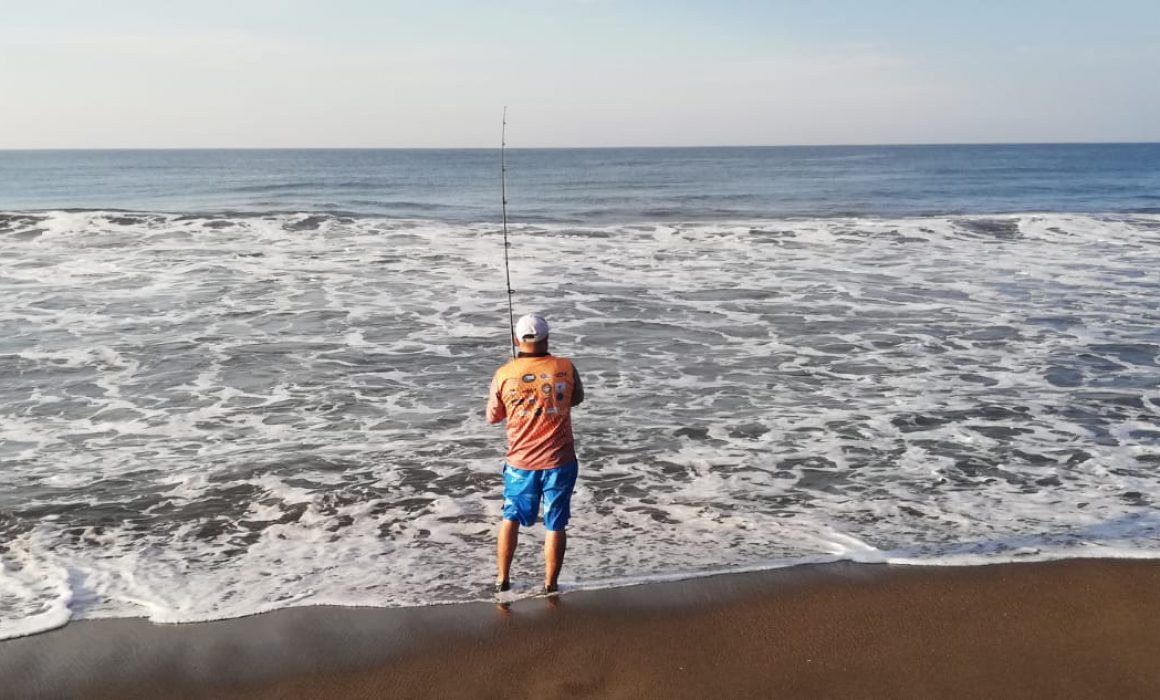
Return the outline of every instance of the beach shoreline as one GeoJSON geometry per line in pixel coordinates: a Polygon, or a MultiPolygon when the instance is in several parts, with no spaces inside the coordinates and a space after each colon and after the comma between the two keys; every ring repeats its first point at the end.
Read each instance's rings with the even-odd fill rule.
{"type": "Polygon", "coordinates": [[[1155,697],[1160,694],[1160,673],[1154,661],[1160,642],[1160,560],[1077,559],[1063,561],[959,567],[928,567],[841,563],[732,574],[520,600],[507,607],[478,603],[409,608],[296,607],[235,620],[160,626],[141,619],[82,620],[42,634],[0,643],[0,674],[13,697],[202,697],[211,698],[414,697],[446,698],[659,697],[1155,697]]]}

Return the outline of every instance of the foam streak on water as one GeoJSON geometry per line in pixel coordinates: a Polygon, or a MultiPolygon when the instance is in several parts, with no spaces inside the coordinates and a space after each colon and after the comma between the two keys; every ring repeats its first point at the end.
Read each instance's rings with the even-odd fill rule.
{"type": "MultiPolygon", "coordinates": [[[[738,223],[512,228],[517,312],[540,310],[554,322],[556,350],[576,358],[590,398],[575,416],[582,463],[565,584],[584,586],[818,560],[972,563],[1069,556],[1157,556],[1160,417],[1160,216],[1021,215],[997,217],[769,220],[738,223]]],[[[495,227],[307,214],[233,216],[50,211],[0,216],[0,635],[27,634],[80,617],[143,615],[164,623],[210,619],[299,604],[408,605],[476,599],[491,575],[502,433],[482,420],[487,381],[506,353],[501,237],[495,227]]],[[[525,540],[516,573],[534,581],[540,567],[534,534],[525,540]]]]}

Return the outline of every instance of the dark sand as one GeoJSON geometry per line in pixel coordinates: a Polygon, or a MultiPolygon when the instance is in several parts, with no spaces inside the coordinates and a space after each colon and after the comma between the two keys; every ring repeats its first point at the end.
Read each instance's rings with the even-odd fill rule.
{"type": "Polygon", "coordinates": [[[304,608],[215,623],[163,626],[140,620],[82,621],[42,635],[0,643],[0,697],[215,698],[808,698],[1160,698],[1160,561],[1074,560],[1062,562],[951,568],[840,564],[731,575],[522,601],[505,611],[486,603],[401,610],[304,608]]]}

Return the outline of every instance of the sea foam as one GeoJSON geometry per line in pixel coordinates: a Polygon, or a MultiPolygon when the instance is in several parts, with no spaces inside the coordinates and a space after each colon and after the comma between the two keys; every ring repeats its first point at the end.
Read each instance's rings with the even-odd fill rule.
{"type": "MultiPolygon", "coordinates": [[[[982,217],[779,219],[599,226],[512,225],[515,310],[543,312],[553,324],[553,349],[576,359],[590,397],[574,414],[582,468],[563,583],[573,589],[840,559],[938,565],[1092,556],[1160,556],[1156,466],[1160,463],[1160,315],[1160,216],[1020,215],[982,217]]],[[[502,237],[496,226],[302,213],[235,216],[76,211],[24,214],[0,234],[0,375],[0,638],[48,629],[74,618],[145,616],[160,623],[208,620],[306,604],[401,606],[477,600],[492,575],[493,529],[499,517],[502,434],[482,419],[487,382],[507,353],[502,237]]],[[[538,530],[529,530],[515,569],[521,580],[539,576],[538,530]]]]}

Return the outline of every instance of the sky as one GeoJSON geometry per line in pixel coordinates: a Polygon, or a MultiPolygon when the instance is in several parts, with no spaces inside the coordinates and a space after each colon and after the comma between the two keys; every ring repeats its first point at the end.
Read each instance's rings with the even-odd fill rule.
{"type": "Polygon", "coordinates": [[[509,109],[508,144],[514,147],[663,146],[1160,141],[1160,4],[1154,0],[810,0],[407,0],[101,0],[0,0],[0,148],[495,147],[503,108],[509,109]]]}

